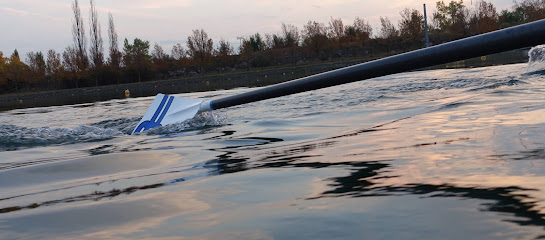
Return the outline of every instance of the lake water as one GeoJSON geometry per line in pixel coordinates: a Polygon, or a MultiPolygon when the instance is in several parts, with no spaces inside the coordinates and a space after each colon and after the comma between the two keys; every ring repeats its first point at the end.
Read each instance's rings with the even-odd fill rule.
{"type": "MultiPolygon", "coordinates": [[[[0,238],[5,239],[533,239],[545,236],[545,73],[526,74],[527,63],[474,69],[421,71],[394,75],[240,106],[200,115],[187,122],[155,129],[139,135],[129,136],[154,97],[127,99],[76,105],[23,109],[0,112],[0,238]]],[[[175,95],[183,97],[213,99],[244,92],[250,89],[231,90],[175,95]]]]}

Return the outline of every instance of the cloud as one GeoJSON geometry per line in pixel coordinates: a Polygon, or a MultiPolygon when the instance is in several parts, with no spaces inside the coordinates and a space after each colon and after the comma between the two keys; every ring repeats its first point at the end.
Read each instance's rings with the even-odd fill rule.
{"type": "Polygon", "coordinates": [[[50,20],[57,21],[61,21],[65,20],[65,19],[48,15],[44,14],[34,13],[28,11],[20,10],[12,8],[4,7],[0,7],[0,12],[3,11],[8,13],[8,14],[17,16],[22,17],[33,16],[50,20]]]}
{"type": "Polygon", "coordinates": [[[29,12],[15,9],[12,8],[0,7],[0,11],[3,11],[13,15],[21,16],[25,16],[30,14],[29,12]]]}

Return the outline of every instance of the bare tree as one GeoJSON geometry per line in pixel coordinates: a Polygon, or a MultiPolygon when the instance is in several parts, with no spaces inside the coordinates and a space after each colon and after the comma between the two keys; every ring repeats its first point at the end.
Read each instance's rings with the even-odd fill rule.
{"type": "Polygon", "coordinates": [[[335,18],[331,17],[331,21],[329,23],[328,34],[330,38],[338,40],[344,36],[344,26],[341,18],[335,18]]]}
{"type": "Polygon", "coordinates": [[[109,40],[109,65],[112,67],[116,68],[116,69],[120,67],[122,55],[120,51],[119,52],[118,40],[118,36],[116,31],[115,28],[113,16],[110,12],[109,14],[109,28],[108,32],[109,40]]]}
{"type": "Polygon", "coordinates": [[[101,68],[104,62],[103,45],[103,40],[101,34],[101,27],[99,22],[98,24],[98,17],[94,2],[94,0],[90,0],[90,35],[91,33],[90,42],[91,40],[90,49],[90,55],[92,67],[97,68],[101,68]]]}
{"type": "Polygon", "coordinates": [[[395,27],[387,17],[380,17],[381,25],[380,37],[386,39],[394,38],[398,36],[399,34],[398,30],[395,27]]]}
{"type": "Polygon", "coordinates": [[[192,59],[197,61],[202,67],[209,60],[212,55],[213,51],[213,39],[209,38],[206,32],[202,29],[200,30],[193,30],[193,35],[189,36],[187,43],[188,49],[188,53],[192,59]]]}
{"type": "Polygon", "coordinates": [[[119,49],[118,42],[118,36],[115,28],[113,16],[110,12],[109,14],[109,26],[108,30],[109,42],[109,58],[108,62],[110,68],[114,73],[115,74],[117,79],[117,83],[119,84],[119,71],[121,66],[122,60],[122,54],[119,49]]]}
{"type": "Polygon", "coordinates": [[[72,4],[72,8],[74,16],[72,32],[73,34],[73,38],[75,46],[75,50],[77,54],[77,58],[76,61],[79,71],[87,69],[89,62],[87,54],[86,45],[86,40],[83,20],[80,9],[79,5],[78,0],[74,0],[72,4]]]}

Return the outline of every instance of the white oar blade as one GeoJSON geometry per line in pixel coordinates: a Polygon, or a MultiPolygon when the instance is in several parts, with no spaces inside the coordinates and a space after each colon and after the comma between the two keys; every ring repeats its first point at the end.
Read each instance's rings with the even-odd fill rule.
{"type": "Polygon", "coordinates": [[[165,125],[184,121],[192,118],[199,112],[200,105],[203,101],[201,100],[185,98],[181,98],[163,94],[158,94],[137,126],[133,131],[132,134],[138,133],[156,127],[164,126],[165,125]]]}

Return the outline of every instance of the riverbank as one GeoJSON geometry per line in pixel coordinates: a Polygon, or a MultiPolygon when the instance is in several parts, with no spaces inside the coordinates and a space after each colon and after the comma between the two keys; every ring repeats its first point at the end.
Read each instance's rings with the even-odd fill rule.
{"type": "MultiPolygon", "coordinates": [[[[0,95],[0,111],[22,108],[52,106],[75,104],[126,98],[127,89],[130,97],[139,97],[152,96],[158,93],[174,94],[179,93],[198,92],[220,90],[244,87],[260,87],[279,83],[340,68],[364,62],[369,59],[353,59],[339,62],[325,62],[313,64],[261,69],[254,69],[244,72],[240,72],[206,75],[186,78],[145,82],[95,87],[41,92],[0,95]]],[[[522,49],[496,54],[435,66],[429,69],[480,67],[505,64],[522,63],[528,61],[527,49],[522,49]]]]}

